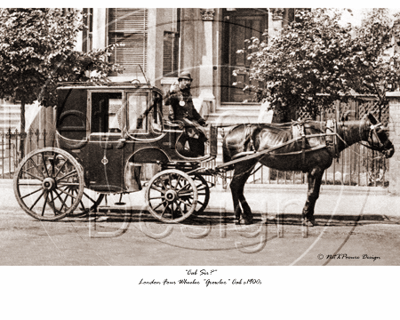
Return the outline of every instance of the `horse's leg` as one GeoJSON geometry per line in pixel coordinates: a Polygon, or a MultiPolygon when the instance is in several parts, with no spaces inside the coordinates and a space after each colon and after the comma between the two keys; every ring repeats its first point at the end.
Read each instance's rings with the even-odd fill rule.
{"type": "Polygon", "coordinates": [[[312,227],[314,223],[314,210],[316,202],[319,196],[320,188],[322,180],[324,169],[317,167],[311,170],[308,174],[308,186],[307,199],[302,213],[302,217],[305,225],[312,227]]]}
{"type": "Polygon", "coordinates": [[[258,160],[251,160],[253,161],[240,162],[235,164],[233,176],[230,186],[231,190],[234,208],[236,223],[240,223],[240,219],[242,215],[245,222],[245,224],[251,224],[253,221],[252,213],[250,208],[244,196],[244,186],[254,167],[258,160]]]}

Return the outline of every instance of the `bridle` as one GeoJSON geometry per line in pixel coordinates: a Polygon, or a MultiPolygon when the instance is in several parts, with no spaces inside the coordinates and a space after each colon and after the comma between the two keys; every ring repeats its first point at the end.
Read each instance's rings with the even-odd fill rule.
{"type": "MultiPolygon", "coordinates": [[[[369,149],[377,151],[382,152],[390,148],[391,143],[387,137],[386,136],[386,141],[382,142],[382,141],[379,135],[383,131],[383,127],[382,123],[380,123],[372,124],[370,118],[369,120],[370,124],[367,129],[363,130],[368,131],[368,135],[367,139],[368,143],[364,143],[361,139],[360,144],[369,149]],[[373,142],[376,141],[375,143],[373,142]]],[[[361,131],[360,134],[362,135],[361,131]]]]}

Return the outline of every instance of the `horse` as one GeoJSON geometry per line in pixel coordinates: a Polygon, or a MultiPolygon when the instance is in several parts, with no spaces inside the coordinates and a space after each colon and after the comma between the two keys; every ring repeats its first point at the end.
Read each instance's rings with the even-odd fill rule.
{"type": "Polygon", "coordinates": [[[306,202],[302,211],[302,224],[311,227],[315,224],[314,213],[315,204],[319,196],[322,179],[324,171],[331,166],[333,159],[338,157],[341,151],[353,144],[359,142],[369,148],[383,153],[386,158],[392,157],[394,153],[394,147],[383,127],[372,114],[368,113],[360,120],[355,121],[323,122],[308,120],[297,122],[277,124],[241,124],[234,127],[226,134],[223,140],[223,160],[226,170],[234,170],[230,187],[233,201],[236,224],[240,224],[242,219],[245,224],[253,224],[253,218],[251,210],[244,196],[244,185],[257,163],[282,171],[301,171],[307,174],[308,189],[306,202]]]}

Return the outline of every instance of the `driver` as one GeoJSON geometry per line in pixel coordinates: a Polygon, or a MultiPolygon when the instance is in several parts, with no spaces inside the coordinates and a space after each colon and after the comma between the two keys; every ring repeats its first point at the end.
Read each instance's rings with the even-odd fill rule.
{"type": "Polygon", "coordinates": [[[202,127],[207,126],[206,121],[202,118],[193,105],[192,96],[190,92],[190,88],[193,80],[189,72],[182,72],[178,78],[178,83],[173,84],[170,89],[165,98],[165,105],[170,105],[169,119],[172,121],[177,120],[183,121],[188,135],[189,145],[191,154],[188,156],[195,156],[204,155],[204,143],[207,139],[202,127]]]}

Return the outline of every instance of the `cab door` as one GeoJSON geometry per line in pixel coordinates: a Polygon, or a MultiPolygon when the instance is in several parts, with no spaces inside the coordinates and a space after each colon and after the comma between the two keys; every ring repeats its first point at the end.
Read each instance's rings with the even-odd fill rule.
{"type": "Polygon", "coordinates": [[[88,102],[91,112],[91,132],[87,149],[87,161],[88,165],[85,168],[91,188],[97,191],[112,192],[118,192],[123,191],[124,185],[123,178],[124,156],[124,149],[120,147],[120,140],[122,136],[124,125],[124,91],[101,92],[93,91],[88,93],[88,102]]]}

